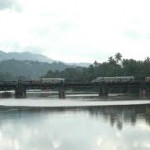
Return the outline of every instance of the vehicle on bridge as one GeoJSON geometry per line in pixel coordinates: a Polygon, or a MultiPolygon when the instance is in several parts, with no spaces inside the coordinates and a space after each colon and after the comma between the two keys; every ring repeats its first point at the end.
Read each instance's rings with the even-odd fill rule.
{"type": "Polygon", "coordinates": [[[94,83],[105,82],[125,82],[134,81],[134,76],[116,76],[114,77],[98,77],[90,82],[94,83]]]}
{"type": "Polygon", "coordinates": [[[150,77],[145,77],[145,81],[148,82],[150,82],[150,77]]]}
{"type": "Polygon", "coordinates": [[[64,83],[65,81],[65,79],[63,78],[41,78],[41,82],[44,83],[64,83]]]}

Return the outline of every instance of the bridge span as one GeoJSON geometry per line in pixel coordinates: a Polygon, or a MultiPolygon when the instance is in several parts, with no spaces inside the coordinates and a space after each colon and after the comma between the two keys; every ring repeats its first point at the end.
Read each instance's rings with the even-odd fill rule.
{"type": "Polygon", "coordinates": [[[55,83],[50,83],[34,82],[30,81],[26,82],[22,81],[14,82],[15,81],[11,81],[7,82],[1,82],[0,85],[0,91],[15,90],[15,97],[17,98],[26,97],[26,90],[35,89],[45,89],[58,90],[59,92],[59,98],[65,98],[66,93],[65,91],[70,89],[77,90],[92,90],[98,92],[99,96],[106,96],[110,93],[125,93],[129,94],[133,93],[138,94],[141,96],[145,96],[149,94],[150,94],[150,82],[143,81],[139,81],[121,82],[102,82],[98,83],[84,82],[85,83],[77,82],[73,82],[55,83]]]}

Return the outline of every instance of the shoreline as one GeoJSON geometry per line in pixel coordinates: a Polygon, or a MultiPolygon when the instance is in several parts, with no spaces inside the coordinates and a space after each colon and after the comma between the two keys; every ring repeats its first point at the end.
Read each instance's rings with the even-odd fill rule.
{"type": "Polygon", "coordinates": [[[101,101],[87,101],[81,100],[83,101],[73,100],[24,100],[26,99],[10,100],[6,99],[4,100],[0,100],[0,107],[7,107],[24,108],[67,108],[84,107],[93,107],[110,106],[117,106],[134,105],[148,105],[150,104],[150,100],[133,100],[115,101],[101,101]]]}

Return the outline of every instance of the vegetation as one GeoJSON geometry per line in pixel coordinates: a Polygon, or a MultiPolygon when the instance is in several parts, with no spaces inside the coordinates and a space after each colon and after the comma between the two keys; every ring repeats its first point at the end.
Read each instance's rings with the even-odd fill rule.
{"type": "Polygon", "coordinates": [[[11,60],[7,60],[3,61],[0,62],[0,81],[9,80],[19,80],[17,79],[25,80],[38,79],[42,76],[46,74],[48,70],[51,70],[55,72],[57,70],[61,71],[69,67],[72,67],[69,65],[67,65],[63,63],[59,62],[55,62],[51,63],[52,64],[36,61],[24,61],[12,59],[11,60]]]}
{"type": "Polygon", "coordinates": [[[55,62],[50,64],[36,61],[25,61],[13,60],[15,59],[2,61],[0,63],[0,81],[9,80],[19,80],[17,79],[25,80],[38,79],[42,76],[47,77],[58,77],[65,78],[67,82],[68,81],[73,82],[88,82],[96,78],[96,77],[100,77],[125,76],[133,76],[137,79],[144,79],[144,77],[149,76],[150,76],[150,58],[148,57],[143,61],[139,61],[132,59],[124,59],[120,53],[117,53],[113,56],[109,57],[107,61],[105,62],[100,63],[96,61],[88,67],[78,67],[67,65],[63,63],[59,62],[55,62]]]}
{"type": "Polygon", "coordinates": [[[121,54],[117,52],[113,58],[112,56],[108,58],[108,61],[101,63],[100,63],[96,61],[91,65],[87,68],[84,67],[68,68],[64,70],[60,71],[54,71],[50,70],[46,73],[45,77],[60,77],[64,78],[68,81],[84,82],[88,82],[94,79],[99,76],[103,77],[105,76],[109,77],[116,76],[133,76],[137,79],[144,79],[145,76],[150,76],[150,58],[148,57],[143,61],[137,61],[133,59],[123,59],[121,54]]]}

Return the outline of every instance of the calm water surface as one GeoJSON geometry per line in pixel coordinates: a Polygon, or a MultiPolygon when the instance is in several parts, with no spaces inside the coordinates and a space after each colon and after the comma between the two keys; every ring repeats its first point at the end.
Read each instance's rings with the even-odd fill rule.
{"type": "MultiPolygon", "coordinates": [[[[0,150],[146,150],[150,149],[150,105],[130,105],[128,106],[103,106],[97,107],[63,108],[46,108],[48,109],[40,108],[14,108],[0,107],[0,150]]],[[[97,98],[92,97],[82,97],[78,96],[76,97],[71,97],[72,100],[97,100],[97,98]]],[[[55,96],[54,100],[57,98],[55,96]]],[[[109,96],[109,100],[111,99],[109,96]]]]}

